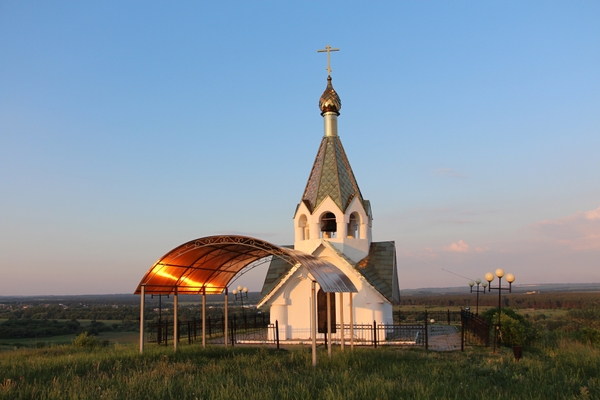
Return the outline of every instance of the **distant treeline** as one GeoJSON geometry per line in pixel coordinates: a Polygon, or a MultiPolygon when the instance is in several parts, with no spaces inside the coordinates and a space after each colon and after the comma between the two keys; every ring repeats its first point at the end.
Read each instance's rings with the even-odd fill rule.
{"type": "Polygon", "coordinates": [[[5,319],[18,319],[65,320],[87,319],[92,320],[120,320],[124,321],[131,320],[135,320],[139,318],[139,307],[131,306],[122,306],[116,307],[112,305],[101,305],[91,306],[53,304],[49,305],[36,305],[25,308],[11,307],[6,307],[0,310],[0,318],[5,319]]]}
{"type": "MultiPolygon", "coordinates": [[[[511,294],[502,292],[502,306],[517,309],[533,308],[534,309],[583,309],[591,307],[600,307],[600,292],[556,292],[525,294],[511,294]]],[[[464,307],[475,307],[476,301],[476,293],[468,293],[464,295],[413,295],[401,296],[400,306],[418,305],[431,306],[464,307]]],[[[479,306],[491,306],[493,307],[498,305],[498,291],[492,291],[479,295],[479,306]]]]}
{"type": "MultiPolygon", "coordinates": [[[[140,316],[139,296],[116,296],[94,297],[92,302],[89,297],[81,298],[74,296],[68,299],[34,299],[30,298],[5,300],[0,306],[0,319],[13,320],[43,320],[48,321],[59,320],[60,324],[64,324],[64,321],[87,320],[104,320],[119,321],[123,324],[138,321],[140,316]],[[85,299],[85,303],[80,301],[85,299]]],[[[160,317],[163,321],[173,319],[173,297],[167,298],[163,295],[160,311],[158,296],[147,296],[145,311],[145,321],[157,321],[160,317]]],[[[181,296],[182,300],[178,308],[178,318],[183,321],[202,319],[201,296],[181,296]]],[[[207,303],[206,316],[212,318],[220,318],[224,313],[223,296],[207,296],[207,303]]],[[[247,307],[248,301],[256,301],[259,293],[254,293],[244,301],[245,310],[244,314],[249,316],[262,311],[247,307]]],[[[231,300],[229,307],[229,316],[242,315],[241,302],[231,300]]],[[[68,327],[45,323],[45,329],[64,331],[68,327]]],[[[35,331],[38,327],[30,326],[35,331]]]]}

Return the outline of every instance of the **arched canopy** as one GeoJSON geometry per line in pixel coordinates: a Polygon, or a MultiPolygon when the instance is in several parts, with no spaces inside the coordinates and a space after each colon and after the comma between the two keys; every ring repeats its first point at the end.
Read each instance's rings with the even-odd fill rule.
{"type": "Polygon", "coordinates": [[[227,235],[223,236],[210,236],[190,241],[175,248],[166,254],[149,269],[136,289],[135,294],[140,294],[142,285],[145,285],[145,294],[171,294],[177,286],[178,294],[222,294],[233,278],[241,271],[252,263],[270,256],[278,257],[293,265],[302,265],[309,271],[325,292],[357,292],[356,288],[347,276],[331,263],[300,251],[285,248],[251,237],[227,235]]]}

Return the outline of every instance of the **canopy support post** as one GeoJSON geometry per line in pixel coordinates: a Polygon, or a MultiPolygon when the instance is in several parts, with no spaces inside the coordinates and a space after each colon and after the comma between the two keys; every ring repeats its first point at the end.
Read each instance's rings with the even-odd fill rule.
{"type": "Polygon", "coordinates": [[[177,351],[179,337],[178,310],[178,289],[176,285],[174,288],[174,351],[177,351]]]}
{"type": "Polygon", "coordinates": [[[317,331],[316,324],[316,282],[313,280],[311,284],[311,326],[312,348],[312,363],[313,367],[316,367],[317,363],[316,340],[317,331]]]}
{"type": "Polygon", "coordinates": [[[145,293],[146,285],[142,283],[141,287],[140,306],[140,343],[139,341],[140,347],[140,354],[142,354],[144,349],[144,326],[145,322],[144,320],[145,314],[144,316],[145,306],[145,293]]]}
{"type": "Polygon", "coordinates": [[[206,346],[206,287],[203,288],[202,299],[202,347],[205,348],[206,346]]]}
{"type": "Polygon", "coordinates": [[[331,339],[332,341],[331,328],[331,301],[330,292],[326,292],[326,296],[327,318],[327,340],[328,338],[327,345],[328,355],[331,359],[332,351],[332,346],[331,339]]]}
{"type": "Polygon", "coordinates": [[[355,350],[354,349],[354,317],[353,312],[354,314],[353,303],[353,293],[350,293],[350,300],[349,304],[350,308],[350,341],[351,351],[355,350]]]}
{"type": "Polygon", "coordinates": [[[341,351],[344,352],[345,344],[345,336],[344,332],[345,330],[344,321],[344,317],[343,296],[344,292],[340,292],[339,296],[340,300],[340,308],[339,306],[340,314],[340,318],[341,334],[340,332],[341,340],[341,351]]]}
{"type": "Polygon", "coordinates": [[[224,291],[225,294],[224,299],[224,343],[225,347],[228,347],[228,288],[226,287],[224,291]]]}

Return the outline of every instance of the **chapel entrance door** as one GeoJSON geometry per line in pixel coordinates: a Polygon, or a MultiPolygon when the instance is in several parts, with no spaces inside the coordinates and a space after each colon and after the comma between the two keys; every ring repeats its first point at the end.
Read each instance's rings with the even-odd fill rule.
{"type": "MultiPolygon", "coordinates": [[[[317,307],[318,321],[317,325],[318,329],[318,333],[327,333],[327,294],[320,288],[317,295],[317,307]]],[[[335,293],[330,293],[330,303],[331,325],[331,333],[336,333],[336,298],[335,293]]]]}

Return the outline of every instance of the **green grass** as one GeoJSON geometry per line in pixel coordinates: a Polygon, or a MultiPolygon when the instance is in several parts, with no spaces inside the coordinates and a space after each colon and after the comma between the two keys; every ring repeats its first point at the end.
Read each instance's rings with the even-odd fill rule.
{"type": "MultiPolygon", "coordinates": [[[[1,339],[0,340],[0,350],[11,350],[17,347],[25,347],[34,348],[40,346],[46,347],[53,345],[64,345],[71,344],[77,335],[75,334],[71,334],[67,335],[55,336],[50,337],[38,338],[1,339]]],[[[112,344],[118,344],[139,343],[139,332],[103,332],[95,337],[102,341],[107,340],[112,344]]]]}
{"type": "Polygon", "coordinates": [[[471,349],[465,352],[440,353],[394,348],[360,348],[342,353],[336,348],[331,360],[324,349],[319,349],[319,365],[312,368],[310,349],[299,347],[278,351],[274,349],[241,347],[233,348],[189,346],[182,345],[176,354],[171,348],[149,346],[141,357],[134,345],[122,345],[94,350],[78,349],[68,346],[0,352],[0,399],[87,399],[91,398],[114,399],[311,399],[480,399],[549,399],[600,398],[600,349],[565,342],[555,348],[526,350],[523,360],[516,363],[506,348],[498,355],[482,349],[471,349]]]}

